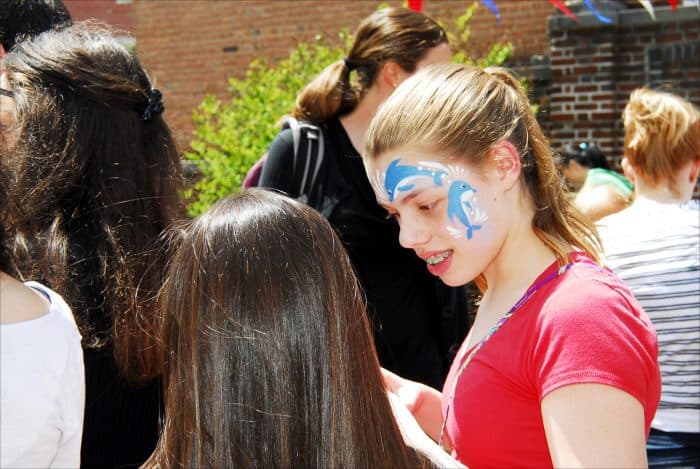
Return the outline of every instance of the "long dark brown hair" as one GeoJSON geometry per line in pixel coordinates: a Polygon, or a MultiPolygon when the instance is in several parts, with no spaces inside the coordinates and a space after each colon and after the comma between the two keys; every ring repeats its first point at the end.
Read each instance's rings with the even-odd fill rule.
{"type": "Polygon", "coordinates": [[[311,82],[305,88],[298,97],[293,114],[295,118],[319,124],[334,116],[352,111],[366,90],[371,87],[382,64],[390,60],[395,62],[407,73],[414,72],[417,64],[431,48],[447,42],[447,35],[441,26],[429,17],[409,9],[388,7],[377,10],[362,21],[355,32],[350,49],[345,60],[340,60],[329,65],[311,82]],[[358,77],[353,81],[349,75],[355,69],[358,77]]]}
{"type": "Polygon", "coordinates": [[[165,377],[166,422],[158,447],[145,467],[322,467],[413,467],[426,464],[423,459],[405,445],[395,423],[383,385],[361,293],[348,258],[337,235],[323,217],[303,204],[272,192],[252,190],[221,200],[209,211],[183,229],[162,293],[163,337],[168,353],[165,377]]]}
{"type": "Polygon", "coordinates": [[[12,229],[15,236],[8,245],[16,276],[43,281],[69,301],[75,312],[87,347],[112,346],[118,367],[124,376],[138,380],[145,380],[159,373],[159,367],[153,334],[156,330],[155,293],[160,285],[164,266],[155,242],[159,236],[181,212],[177,190],[180,179],[178,154],[168,126],[157,111],[146,121],[144,115],[152,85],[137,58],[121,45],[109,30],[96,24],[84,23],[58,31],[50,31],[18,44],[2,62],[16,105],[14,135],[4,149],[14,180],[10,197],[21,210],[13,215],[12,229]]]}

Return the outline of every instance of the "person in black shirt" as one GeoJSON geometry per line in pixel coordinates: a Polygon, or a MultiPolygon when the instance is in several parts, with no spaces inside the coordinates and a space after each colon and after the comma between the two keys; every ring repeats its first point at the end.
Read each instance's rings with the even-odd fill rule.
{"type": "MultiPolygon", "coordinates": [[[[365,172],[359,151],[363,146],[364,134],[376,110],[400,82],[425,65],[448,62],[451,52],[444,30],[433,20],[420,13],[400,8],[386,8],[377,11],[362,21],[357,30],[347,57],[328,66],[302,91],[292,115],[296,119],[314,124],[322,129],[324,146],[323,166],[312,190],[332,200],[330,209],[322,211],[339,234],[360,280],[374,324],[375,341],[382,366],[437,388],[442,386],[446,365],[441,320],[445,303],[438,295],[435,279],[428,273],[424,262],[398,244],[398,226],[377,203],[365,172]]],[[[293,196],[298,185],[293,176],[294,145],[291,128],[282,130],[271,144],[258,186],[278,190],[293,196]]]]}

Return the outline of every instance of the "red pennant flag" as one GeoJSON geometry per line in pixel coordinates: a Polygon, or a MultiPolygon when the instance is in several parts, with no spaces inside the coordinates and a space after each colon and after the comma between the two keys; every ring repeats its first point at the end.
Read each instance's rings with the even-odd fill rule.
{"type": "Polygon", "coordinates": [[[551,3],[559,10],[567,16],[573,20],[577,22],[579,21],[578,17],[564,4],[563,0],[550,0],[551,3]]]}
{"type": "Polygon", "coordinates": [[[669,0],[669,4],[671,5],[672,10],[674,10],[675,11],[677,7],[677,0],[669,0]]]}
{"type": "Polygon", "coordinates": [[[423,0],[408,0],[408,8],[417,12],[422,12],[423,0]]]}

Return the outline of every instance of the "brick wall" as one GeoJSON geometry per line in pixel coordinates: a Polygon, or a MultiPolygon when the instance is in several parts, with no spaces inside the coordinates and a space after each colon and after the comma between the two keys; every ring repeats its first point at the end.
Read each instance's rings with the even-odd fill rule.
{"type": "MultiPolygon", "coordinates": [[[[343,27],[352,31],[361,19],[374,11],[380,0],[247,0],[227,1],[177,0],[137,1],[132,4],[138,55],[164,93],[166,104],[166,115],[182,146],[189,141],[192,129],[191,112],[209,92],[223,98],[227,96],[227,78],[243,76],[252,58],[261,57],[274,62],[288,56],[299,42],[312,40],[318,34],[334,39],[343,27]]],[[[514,63],[526,62],[532,54],[545,54],[548,47],[546,18],[554,10],[546,0],[500,0],[498,4],[502,17],[502,26],[498,26],[492,12],[480,5],[472,22],[472,37],[468,54],[481,57],[495,41],[512,41],[515,47],[514,63]]],[[[448,0],[424,0],[424,12],[430,16],[447,21],[459,15],[472,2],[448,0]]],[[[401,0],[388,0],[383,3],[401,7],[401,0]]]]}
{"type": "Polygon", "coordinates": [[[64,0],[64,3],[68,9],[74,21],[80,21],[88,19],[97,19],[125,32],[133,32],[135,23],[132,11],[132,3],[117,2],[114,0],[64,0]]]}
{"type": "MultiPolygon", "coordinates": [[[[483,5],[479,6],[471,23],[471,36],[467,53],[474,57],[483,56],[493,43],[509,41],[516,47],[510,64],[530,78],[535,98],[541,105],[539,119],[555,148],[572,140],[593,140],[598,142],[614,164],[619,165],[623,137],[620,115],[631,91],[641,85],[664,86],[700,105],[700,12],[693,6],[671,11],[666,0],[653,0],[657,18],[655,23],[636,0],[600,0],[596,3],[602,12],[617,21],[611,26],[600,23],[577,0],[566,3],[581,18],[577,24],[554,10],[547,0],[498,0],[503,24],[498,25],[493,14],[483,5]]],[[[251,60],[258,57],[275,62],[286,57],[299,42],[312,40],[317,34],[332,39],[343,27],[352,31],[361,19],[376,9],[379,0],[247,0],[225,1],[199,0],[135,0],[131,3],[112,0],[64,0],[75,20],[97,18],[136,35],[136,51],[166,98],[166,116],[181,146],[188,145],[192,130],[192,111],[208,92],[223,98],[227,97],[227,78],[243,76],[251,60]]],[[[424,0],[424,13],[447,23],[459,15],[470,2],[450,0],[424,0]]],[[[401,6],[402,0],[387,0],[388,5],[401,6]]]]}
{"type": "Polygon", "coordinates": [[[623,141],[621,114],[631,92],[641,86],[660,87],[679,94],[700,106],[700,11],[695,7],[680,7],[674,12],[670,8],[656,6],[657,22],[653,21],[645,11],[638,8],[618,11],[616,25],[606,26],[583,14],[579,25],[555,16],[549,20],[551,73],[550,99],[551,105],[549,116],[544,118],[546,126],[555,146],[574,140],[596,140],[613,162],[620,163],[623,141]]]}

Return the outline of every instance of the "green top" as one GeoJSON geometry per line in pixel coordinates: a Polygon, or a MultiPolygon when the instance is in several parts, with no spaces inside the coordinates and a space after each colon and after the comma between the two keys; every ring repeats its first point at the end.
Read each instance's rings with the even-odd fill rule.
{"type": "Polygon", "coordinates": [[[588,172],[585,183],[584,185],[593,188],[605,185],[611,185],[623,195],[627,199],[631,198],[633,191],[633,184],[621,174],[614,171],[602,168],[591,168],[588,172]]]}

